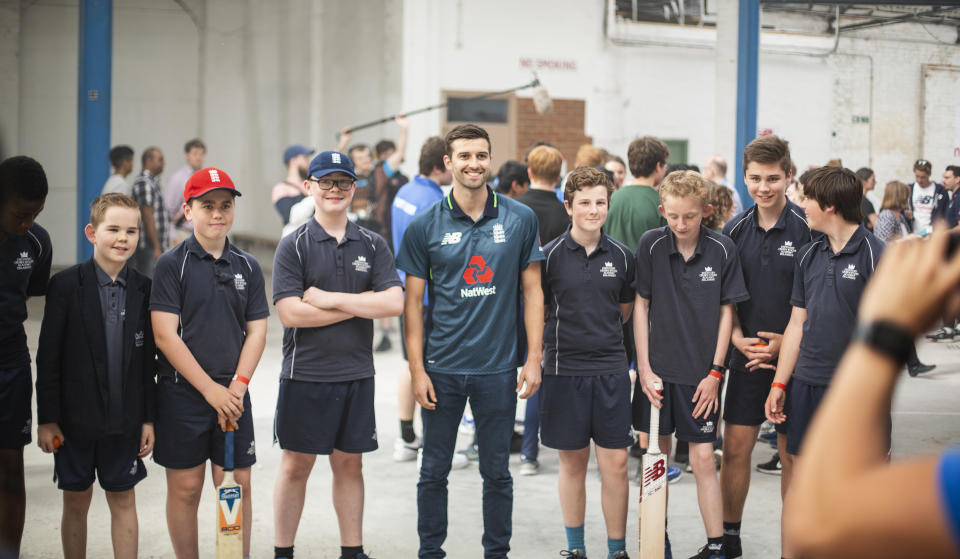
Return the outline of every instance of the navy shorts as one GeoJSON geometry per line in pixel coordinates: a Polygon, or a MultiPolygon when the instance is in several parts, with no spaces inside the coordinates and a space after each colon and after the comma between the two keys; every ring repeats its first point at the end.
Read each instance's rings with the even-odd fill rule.
{"type": "MultiPolygon", "coordinates": [[[[200,465],[209,460],[222,467],[224,463],[224,433],[219,426],[216,412],[190,383],[181,377],[175,378],[160,376],[157,382],[156,396],[157,402],[157,417],[155,425],[156,440],[153,457],[156,464],[173,469],[187,469],[200,465]]],[[[244,410],[239,420],[235,436],[235,468],[247,468],[256,463],[254,431],[249,393],[245,393],[243,401],[244,410]]]]}
{"type": "Polygon", "coordinates": [[[347,453],[361,453],[375,451],[378,447],[374,403],[374,377],[338,382],[312,382],[282,379],[280,383],[274,427],[274,440],[283,449],[302,453],[328,455],[335,449],[347,453]]]}
{"type": "Polygon", "coordinates": [[[146,477],[146,469],[138,454],[140,439],[140,431],[126,434],[107,436],[96,441],[67,440],[54,455],[55,471],[54,479],[58,484],[58,489],[72,491],[83,491],[89,488],[96,478],[105,491],[119,492],[129,490],[146,477]]]}
{"type": "Polygon", "coordinates": [[[760,426],[765,420],[765,404],[768,397],[774,377],[775,371],[763,369],[748,371],[740,369],[731,369],[728,376],[725,399],[723,409],[723,419],[729,423],[748,426],[760,426]]]}
{"type": "Polygon", "coordinates": [[[31,376],[31,369],[29,364],[21,367],[4,370],[0,370],[0,449],[21,449],[32,441],[32,411],[31,407],[33,386],[31,376]]]}
{"type": "Polygon", "coordinates": [[[544,375],[539,392],[539,412],[542,443],[548,447],[561,450],[577,450],[587,447],[592,439],[597,446],[614,449],[630,447],[634,441],[631,431],[630,380],[627,372],[615,374],[596,376],[572,376],[544,375]]]}
{"type": "MultiPolygon", "coordinates": [[[[720,416],[719,410],[696,419],[693,416],[694,405],[691,400],[696,391],[696,386],[677,384],[664,381],[662,407],[660,411],[660,435],[669,435],[676,432],[676,438],[680,441],[691,443],[715,442],[720,416]]],[[[633,425],[636,430],[649,433],[650,413],[651,405],[638,380],[633,399],[633,425]]]]}
{"type": "Polygon", "coordinates": [[[787,396],[787,404],[785,408],[787,414],[787,452],[792,455],[799,455],[802,442],[810,423],[822,400],[828,387],[810,384],[795,378],[791,380],[787,396]]]}

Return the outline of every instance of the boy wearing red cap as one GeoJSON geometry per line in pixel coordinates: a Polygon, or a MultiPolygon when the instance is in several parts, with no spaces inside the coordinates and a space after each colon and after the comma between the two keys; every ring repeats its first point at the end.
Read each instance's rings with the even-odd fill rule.
{"type": "Polygon", "coordinates": [[[156,265],[150,307],[158,355],[156,442],[153,460],[166,468],[167,488],[166,519],[176,557],[198,557],[197,512],[205,476],[204,468],[208,459],[213,463],[212,471],[214,486],[223,480],[224,437],[227,421],[236,426],[235,478],[243,488],[243,556],[249,556],[252,510],[250,504],[250,466],[256,461],[252,415],[247,387],[265,346],[268,310],[261,267],[254,257],[232,245],[226,237],[233,223],[235,198],[240,195],[227,173],[212,167],[199,170],[187,181],[184,191],[184,216],[195,225],[192,236],[161,256],[156,265]]]}

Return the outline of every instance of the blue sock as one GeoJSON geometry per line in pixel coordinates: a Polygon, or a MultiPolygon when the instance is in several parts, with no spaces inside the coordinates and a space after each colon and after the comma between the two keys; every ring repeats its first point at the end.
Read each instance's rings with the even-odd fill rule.
{"type": "Polygon", "coordinates": [[[625,551],[625,538],[613,539],[608,537],[607,544],[608,542],[608,557],[613,557],[613,555],[619,551],[625,551]]]}
{"type": "Polygon", "coordinates": [[[567,541],[567,547],[568,551],[580,550],[585,553],[584,532],[584,525],[579,525],[581,526],[573,527],[565,526],[565,529],[567,541]]]}

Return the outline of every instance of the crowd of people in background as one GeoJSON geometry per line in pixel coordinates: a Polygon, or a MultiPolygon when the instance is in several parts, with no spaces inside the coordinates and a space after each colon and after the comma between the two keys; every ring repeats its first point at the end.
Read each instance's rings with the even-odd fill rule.
{"type": "MultiPolygon", "coordinates": [[[[913,339],[938,318],[931,342],[953,341],[960,331],[936,302],[948,296],[946,287],[924,299],[926,313],[906,322],[888,316],[866,282],[920,239],[930,239],[916,265],[933,277],[940,273],[930,263],[946,249],[945,232],[960,232],[960,166],[947,165],[936,183],[931,161],[917,159],[910,185],[887,176],[878,210],[866,196],[878,183],[872,169],[847,170],[838,159],[799,173],[786,139],[768,135],[752,141],[742,154],[748,206],[729,180],[726,160],[713,155],[701,167],[671,160],[667,143],[650,135],[634,139],[623,157],[589,144],[580,146],[569,169],[563,152],[544,140],[494,171],[489,134],[477,125],[461,125],[422,144],[412,180],[401,173],[409,123],[398,114],[399,139],[351,145],[352,132],[345,128],[334,151],[291,145],[281,154],[286,177],[272,187],[271,200],[284,228],[273,261],[273,303],[284,327],[282,372],[273,433],[283,453],[274,488],[275,557],[292,559],[309,477],[318,456],[329,456],[343,559],[363,559],[363,454],[377,449],[373,352],[390,350],[395,317],[401,316],[400,343],[410,374],[398,374],[398,437],[393,444],[393,460],[419,463],[417,498],[419,558],[443,557],[447,528],[447,480],[450,470],[477,461],[483,481],[483,556],[507,557],[512,531],[513,486],[509,465],[510,449],[519,441],[520,475],[538,475],[540,444],[559,451],[558,487],[567,557],[585,558],[585,476],[592,442],[600,472],[608,559],[625,559],[629,456],[643,456],[653,435],[667,454],[677,447],[667,478],[693,472],[704,530],[696,559],[734,559],[743,555],[742,516],[750,484],[752,450],[759,439],[778,449],[758,470],[782,475],[783,514],[782,557],[847,548],[810,516],[825,505],[794,490],[813,491],[807,461],[824,459],[822,446],[808,446],[809,436],[826,436],[825,415],[847,422],[832,397],[856,377],[853,359],[916,376],[934,368],[919,361],[913,339]],[[457,452],[457,432],[468,424],[474,442],[457,452]],[[518,398],[526,401],[522,433],[514,432],[518,398]],[[652,413],[659,413],[659,433],[649,433],[652,413]],[[421,407],[422,433],[413,424],[417,405],[421,407]],[[840,363],[851,339],[852,355],[840,363]]],[[[228,240],[240,192],[224,168],[205,166],[206,145],[198,138],[184,144],[184,164],[163,183],[164,154],[157,146],[143,149],[135,178],[133,147],[116,145],[109,153],[112,172],[83,232],[95,249],[92,259],[50,276],[52,245],[46,231],[36,223],[48,191],[45,173],[37,161],[19,156],[0,163],[0,212],[4,315],[0,337],[0,547],[19,550],[25,503],[22,447],[31,440],[31,364],[23,328],[27,297],[47,295],[37,358],[38,445],[53,455],[57,484],[64,494],[63,539],[65,555],[84,548],[93,480],[108,492],[116,557],[137,555],[137,524],[133,487],[147,475],[142,459],[152,454],[167,476],[166,521],[177,557],[198,556],[197,510],[209,460],[215,484],[224,478],[224,431],[236,430],[236,478],[243,488],[244,556],[250,554],[251,466],[257,461],[248,387],[265,346],[269,307],[260,263],[228,240]]],[[[917,549],[950,554],[949,528],[960,524],[959,455],[947,454],[919,474],[945,476],[914,513],[929,524],[917,549]]],[[[879,542],[855,531],[849,556],[884,552],[879,542]]],[[[889,423],[869,439],[877,457],[890,450],[889,423]]],[[[879,394],[874,416],[884,418],[879,394]]]]}

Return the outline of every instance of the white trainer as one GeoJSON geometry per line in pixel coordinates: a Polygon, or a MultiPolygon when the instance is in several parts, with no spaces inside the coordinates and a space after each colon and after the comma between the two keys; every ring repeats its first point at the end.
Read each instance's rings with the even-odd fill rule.
{"type": "Polygon", "coordinates": [[[417,451],[422,445],[422,441],[418,436],[413,442],[409,443],[405,442],[401,437],[394,440],[393,460],[397,462],[403,462],[417,460],[417,451]]]}

